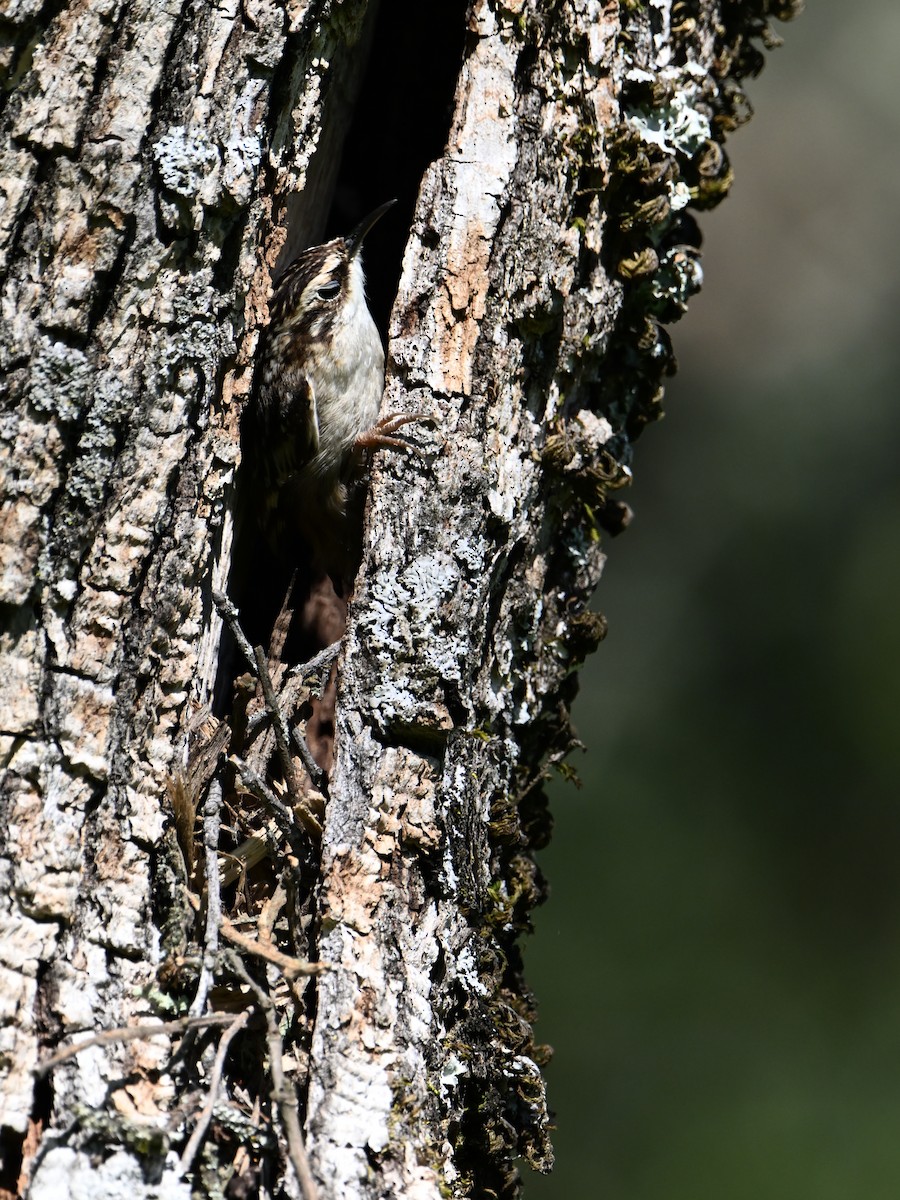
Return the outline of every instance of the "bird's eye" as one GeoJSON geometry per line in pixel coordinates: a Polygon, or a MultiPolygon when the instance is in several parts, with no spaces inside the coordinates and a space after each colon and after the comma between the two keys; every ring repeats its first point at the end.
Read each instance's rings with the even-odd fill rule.
{"type": "Polygon", "coordinates": [[[323,301],[330,301],[335,299],[338,295],[340,291],[340,283],[337,281],[331,281],[318,288],[316,293],[317,298],[323,301]]]}

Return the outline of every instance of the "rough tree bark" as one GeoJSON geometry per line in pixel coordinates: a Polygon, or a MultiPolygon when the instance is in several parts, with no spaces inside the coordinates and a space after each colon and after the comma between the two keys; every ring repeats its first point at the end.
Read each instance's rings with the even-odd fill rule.
{"type": "MultiPolygon", "coordinates": [[[[219,5],[158,0],[8,0],[0,24],[5,71],[0,170],[3,325],[2,696],[2,1188],[39,1197],[315,1194],[290,1116],[298,1102],[313,1176],[323,1198],[515,1196],[517,1156],[541,1170],[552,1163],[544,1090],[516,943],[544,889],[530,853],[549,836],[541,780],[572,744],[568,715],[577,666],[603,635],[603,620],[587,609],[603,563],[602,537],[623,527],[633,439],[660,412],[661,378],[674,364],[662,323],[677,319],[700,280],[694,210],[716,203],[731,180],[722,142],[748,111],[739,80],[759,68],[770,17],[792,16],[792,0],[475,0],[455,5],[462,55],[445,152],[422,177],[389,331],[386,409],[435,413],[436,425],[413,434],[421,454],[375,459],[364,560],[340,657],[334,769],[319,789],[280,790],[302,764],[275,740],[276,714],[251,677],[230,709],[230,678],[246,668],[223,652],[221,592],[248,592],[232,565],[239,492],[240,414],[249,397],[271,275],[281,252],[321,236],[372,28],[417,18],[389,0],[229,0],[219,5]],[[100,1040],[35,1075],[47,1056],[101,1031],[158,1022],[160,1035],[100,1040]],[[331,966],[304,984],[297,959],[308,955],[331,966]],[[235,763],[255,755],[260,782],[235,763]]],[[[309,713],[310,678],[290,675],[278,631],[262,664],[292,725],[309,713]]]]}

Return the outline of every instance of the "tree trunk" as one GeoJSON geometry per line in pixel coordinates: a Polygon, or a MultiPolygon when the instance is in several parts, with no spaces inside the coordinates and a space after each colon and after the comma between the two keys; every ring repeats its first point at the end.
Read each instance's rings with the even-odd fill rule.
{"type": "MultiPolygon", "coordinates": [[[[674,364],[662,323],[677,319],[700,280],[693,209],[716,203],[731,179],[721,143],[746,113],[740,78],[758,69],[767,16],[790,17],[790,0],[603,3],[591,0],[446,0],[429,19],[452,33],[445,48],[407,0],[247,0],[215,6],[134,0],[10,0],[0,23],[6,72],[0,176],[3,291],[2,730],[2,1114],[5,1193],[158,1196],[486,1197],[518,1194],[517,1157],[544,1171],[552,1160],[532,1001],[522,980],[517,942],[544,890],[531,854],[550,834],[541,781],[573,744],[568,718],[577,667],[604,631],[587,606],[601,571],[603,537],[623,527],[633,439],[660,412],[660,379],[674,364]],[[313,670],[293,672],[275,573],[250,574],[234,535],[253,545],[253,485],[239,484],[240,433],[275,263],[322,236],[331,200],[364,183],[369,208],[394,193],[397,179],[420,182],[390,324],[385,410],[433,414],[411,437],[419,452],[374,459],[364,558],[340,655],[332,771],[313,788],[277,728],[310,717],[313,670]],[[215,592],[237,597],[269,655],[241,663],[215,592]],[[426,102],[427,85],[458,73],[448,128],[446,97],[426,102]],[[111,1033],[35,1076],[37,1065],[104,1030],[111,1033]],[[305,956],[329,965],[320,975],[300,974],[305,956]],[[135,1024],[160,1024],[158,1036],[122,1034],[135,1024]]],[[[372,253],[372,302],[392,285],[372,253]]]]}

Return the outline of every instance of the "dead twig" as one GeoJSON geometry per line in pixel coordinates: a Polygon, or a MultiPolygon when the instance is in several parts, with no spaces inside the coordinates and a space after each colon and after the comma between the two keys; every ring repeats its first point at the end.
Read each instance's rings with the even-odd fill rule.
{"type": "MultiPolygon", "coordinates": [[[[234,766],[246,788],[263,803],[288,838],[293,841],[299,831],[297,822],[290,808],[280,800],[248,763],[237,755],[232,755],[229,760],[234,766]]],[[[322,826],[308,810],[301,809],[299,816],[310,834],[320,840],[322,833],[322,826]]]]}
{"type": "Polygon", "coordinates": [[[290,668],[287,673],[287,678],[292,680],[296,678],[306,680],[332,663],[338,656],[341,646],[341,641],[336,641],[322,650],[305,662],[290,668]]]}
{"type": "Polygon", "coordinates": [[[275,890],[262,907],[257,920],[257,931],[260,941],[269,944],[273,944],[273,935],[275,923],[287,900],[287,893],[283,881],[279,880],[275,890]]]}
{"type": "Polygon", "coordinates": [[[314,976],[333,969],[333,964],[322,961],[314,963],[295,958],[285,954],[269,943],[260,941],[240,932],[228,919],[223,918],[222,933],[233,944],[277,966],[289,980],[301,976],[314,976]]]}
{"type": "Polygon", "coordinates": [[[218,612],[231,631],[240,650],[251,668],[255,670],[255,659],[252,646],[241,628],[239,621],[239,613],[235,605],[224,593],[213,589],[212,598],[218,612]]]}
{"type": "MultiPolygon", "coordinates": [[[[299,786],[290,750],[288,726],[275,690],[264,649],[260,646],[253,648],[240,626],[238,610],[231,600],[221,592],[213,590],[212,598],[220,615],[231,631],[237,644],[262,688],[266,708],[271,722],[285,783],[296,808],[299,820],[310,835],[320,838],[322,830],[319,822],[310,810],[299,786]]],[[[316,764],[304,738],[294,731],[293,740],[304,767],[315,787],[327,797],[328,781],[326,772],[316,764]]],[[[327,649],[337,655],[338,643],[327,649]]],[[[289,600],[287,597],[279,620],[283,617],[289,600]]],[[[254,787],[250,787],[254,794],[259,794],[254,787]]],[[[311,663],[316,662],[322,655],[318,655],[311,663]]]]}
{"type": "MultiPolygon", "coordinates": [[[[311,812],[301,791],[290,752],[288,726],[274,689],[265,653],[261,646],[257,646],[254,651],[257,673],[263,692],[267,709],[270,715],[277,748],[286,785],[302,822],[308,827],[306,817],[316,820],[311,812]]],[[[293,740],[304,766],[313,783],[327,798],[328,792],[327,773],[316,764],[305,740],[292,728],[293,740]]]]}
{"type": "Polygon", "coordinates": [[[297,574],[296,569],[292,575],[279,612],[272,629],[269,647],[269,659],[273,661],[280,661],[287,639],[294,614],[292,603],[297,574]]]}
{"type": "MultiPolygon", "coordinates": [[[[241,932],[227,916],[220,917],[220,933],[232,944],[277,966],[289,980],[303,976],[315,976],[333,968],[333,964],[325,962],[313,963],[287,955],[267,941],[261,941],[241,932]]],[[[200,906],[200,899],[188,891],[187,898],[192,907],[197,911],[200,906]]]]}
{"type": "Polygon", "coordinates": [[[316,763],[304,735],[299,732],[295,725],[290,728],[291,739],[315,788],[327,799],[329,795],[329,784],[327,772],[316,763]]]}
{"type": "Polygon", "coordinates": [[[218,848],[221,820],[222,791],[221,782],[214,778],[209,786],[204,807],[203,835],[205,859],[205,875],[207,906],[202,966],[195,996],[190,1008],[191,1015],[197,1016],[203,1014],[209,990],[212,984],[219,945],[218,935],[222,917],[221,907],[220,878],[218,866],[218,848]]]}
{"type": "Polygon", "coordinates": [[[253,650],[257,677],[261,685],[267,709],[270,715],[277,749],[286,785],[293,799],[299,796],[299,788],[288,744],[287,725],[276,696],[264,648],[260,645],[253,650]]]}
{"type": "Polygon", "coordinates": [[[37,1064],[34,1069],[34,1075],[41,1077],[58,1065],[86,1049],[96,1046],[160,1036],[168,1036],[210,1026],[225,1025],[234,1020],[233,1013],[212,1013],[201,1016],[189,1016],[165,1022],[113,1028],[94,1035],[81,1042],[70,1044],[37,1064]]]}
{"type": "MultiPolygon", "coordinates": [[[[305,662],[289,668],[285,674],[280,691],[282,696],[300,697],[307,693],[320,697],[328,680],[328,671],[322,678],[321,685],[316,687],[307,687],[307,682],[332,664],[340,652],[341,642],[337,640],[305,662]]],[[[267,709],[263,708],[249,717],[247,723],[248,740],[251,740],[271,717],[267,709]]]]}
{"type": "Polygon", "coordinates": [[[210,1077],[207,1102],[199,1117],[181,1157],[178,1172],[179,1176],[188,1172],[206,1133],[212,1118],[215,1106],[218,1100],[225,1060],[231,1042],[238,1032],[246,1025],[250,1013],[245,1010],[236,1017],[224,1032],[219,1042],[210,1077]]]}
{"type": "Polygon", "coordinates": [[[260,1008],[264,1012],[267,1024],[267,1040],[272,1088],[271,1095],[278,1109],[288,1145],[288,1154],[303,1196],[303,1200],[319,1200],[319,1191],[311,1171],[303,1140],[299,1117],[296,1090],[285,1078],[283,1066],[283,1043],[278,1030],[278,1019],[275,1006],[270,996],[249,974],[237,955],[228,955],[233,970],[248,986],[256,997],[260,1008]]]}

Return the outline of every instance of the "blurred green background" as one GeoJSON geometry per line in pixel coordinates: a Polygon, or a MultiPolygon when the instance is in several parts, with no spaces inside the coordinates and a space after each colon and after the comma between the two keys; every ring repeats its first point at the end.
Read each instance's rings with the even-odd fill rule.
{"type": "Polygon", "coordinates": [[[748,91],[758,115],[729,142],[737,182],[719,211],[703,215],[705,287],[673,334],[681,371],[667,390],[666,421],[648,430],[637,448],[631,529],[613,543],[595,605],[609,617],[611,633],[585,671],[574,719],[590,753],[574,760],[585,786],[554,785],[555,840],[540,860],[553,889],[526,950],[529,981],[541,1002],[538,1037],[557,1049],[548,1074],[558,1165],[550,1178],[527,1176],[526,1200],[799,1200],[894,1199],[900,1192],[900,475],[898,218],[900,214],[900,4],[895,0],[813,0],[748,91]]]}

